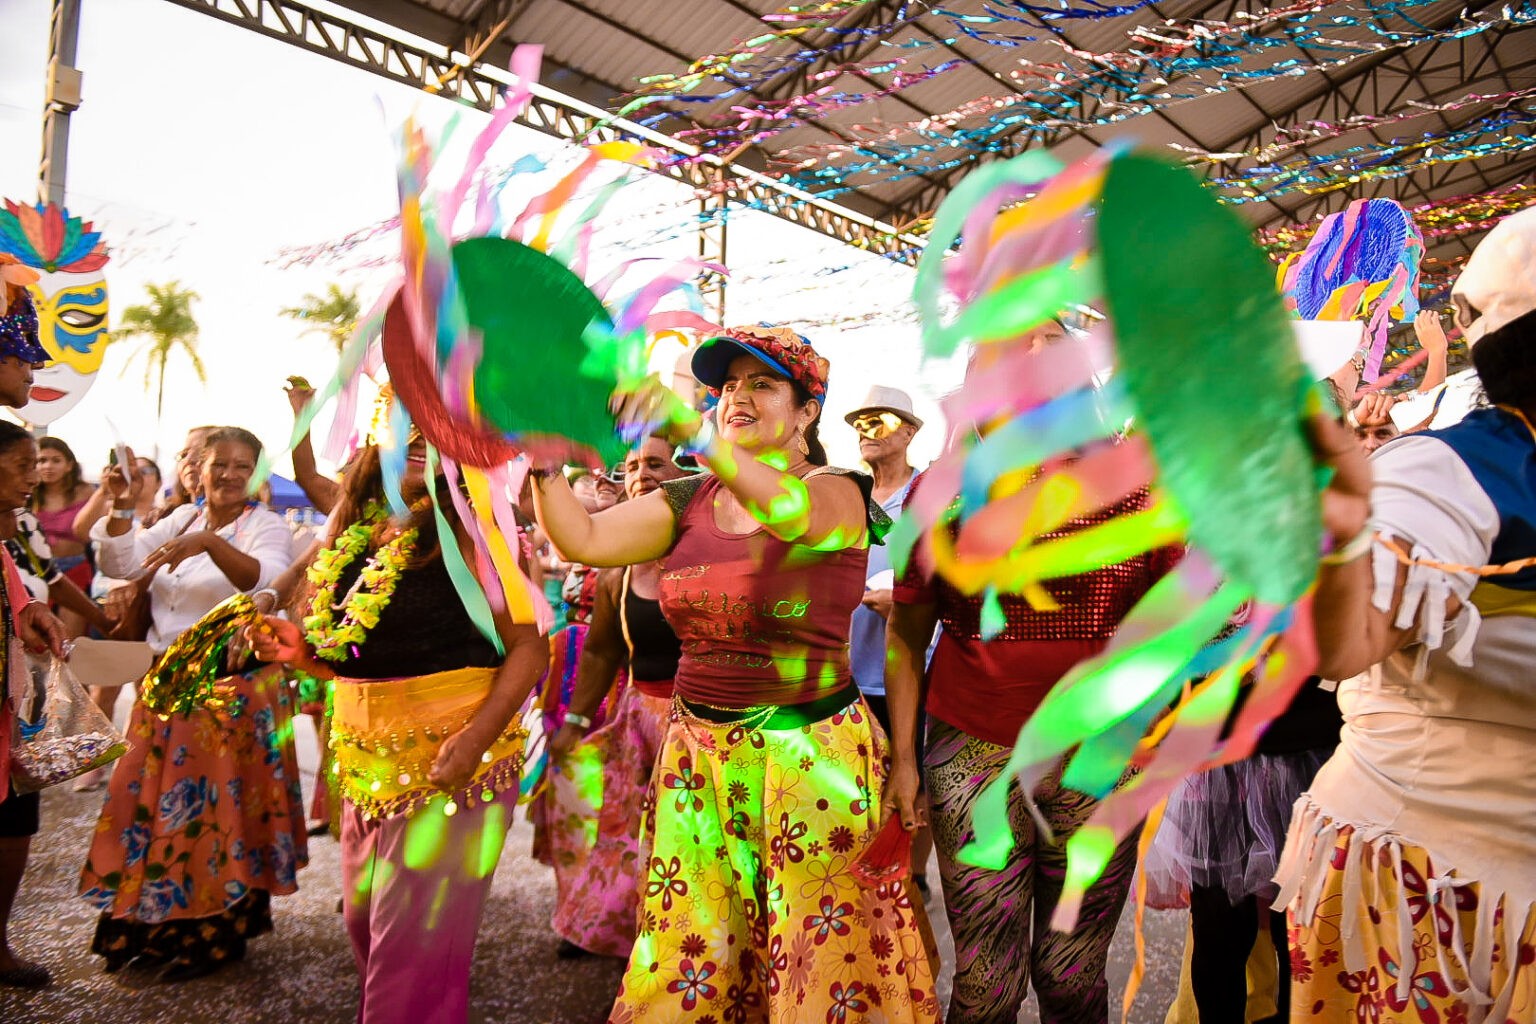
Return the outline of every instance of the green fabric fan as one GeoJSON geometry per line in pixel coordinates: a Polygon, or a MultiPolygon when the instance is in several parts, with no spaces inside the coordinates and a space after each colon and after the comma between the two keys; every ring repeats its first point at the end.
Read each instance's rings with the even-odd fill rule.
{"type": "Polygon", "coordinates": [[[1244,581],[1260,601],[1283,607],[1298,599],[1313,582],[1320,543],[1320,519],[1314,463],[1300,427],[1306,380],[1287,318],[1274,289],[1274,275],[1238,218],[1217,203],[1187,170],[1134,151],[1111,161],[1103,187],[1097,232],[1110,317],[1115,325],[1117,376],[1133,398],[1139,424],[1152,446],[1161,484],[1190,518],[1189,536],[1230,578],[1244,581]],[[1191,366],[1190,352],[1199,352],[1202,366],[1226,368],[1221,376],[1191,366]]]}
{"type": "Polygon", "coordinates": [[[513,240],[483,236],[455,243],[452,258],[468,321],[482,335],[483,351],[474,375],[475,403],[482,417],[527,450],[580,455],[583,449],[595,453],[604,466],[620,460],[624,453],[607,406],[615,382],[575,373],[588,354],[582,333],[594,321],[606,326],[612,321],[600,300],[575,273],[554,258],[513,240]]]}

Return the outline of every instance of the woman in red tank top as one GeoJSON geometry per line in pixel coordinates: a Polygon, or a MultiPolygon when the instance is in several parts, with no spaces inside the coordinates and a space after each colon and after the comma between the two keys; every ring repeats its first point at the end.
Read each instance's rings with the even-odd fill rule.
{"type": "MultiPolygon", "coordinates": [[[[1021,596],[1000,595],[1001,625],[984,629],[983,595],[968,595],[913,562],[893,589],[894,606],[887,629],[887,695],[894,737],[892,779],[885,798],[905,817],[920,817],[916,802],[920,778],[942,877],[944,903],[957,953],[949,1020],[969,1024],[1013,1024],[1033,989],[1040,1020],[1052,1024],[1102,1024],[1109,1019],[1107,957],[1136,866],[1137,831],[1119,843],[1082,903],[1077,925],[1071,932],[1055,931],[1050,924],[1064,885],[1067,840],[1080,830],[1098,805],[1093,797],[1063,784],[1060,763],[1029,794],[1011,786],[1007,817],[993,825],[1011,830],[1014,843],[1007,865],[997,870],[966,863],[959,854],[974,838],[973,812],[977,796],[995,780],[1006,778],[1018,731],[1072,666],[1103,651],[1125,616],[1181,555],[1165,548],[1050,582],[1044,589],[1051,607],[1021,596]],[[928,712],[923,764],[916,763],[915,730],[920,702],[928,712]],[[925,656],[937,623],[943,630],[925,670],[925,656]]],[[[1145,508],[1151,499],[1144,488],[1106,509],[1068,520],[1045,537],[1064,537],[1145,508]]],[[[988,373],[998,350],[984,345],[973,356],[966,380],[988,373]]],[[[1035,328],[1034,343],[1051,345],[1066,336],[1059,322],[1035,328]]],[[[999,409],[995,423],[1006,422],[1018,409],[999,409]]],[[[911,495],[922,494],[922,476],[912,486],[911,495]]]]}
{"type": "MultiPolygon", "coordinates": [[[[922,934],[927,922],[900,880],[863,887],[851,870],[880,825],[879,795],[886,771],[886,741],[850,680],[847,645],[852,612],[863,596],[870,522],[868,478],[828,468],[817,434],[828,364],[794,331],[764,326],[734,329],[701,345],[693,357],[694,376],[720,396],[713,435],[699,456],[713,475],[669,482],[661,490],[593,516],[582,510],[558,472],[539,472],[534,495],[541,525],[564,556],[594,565],[631,564],[662,558],[661,609],[682,643],[671,714],[650,786],[638,934],[611,1020],[629,1022],[790,1022],[866,1018],[897,1024],[937,1021],[938,1006],[922,934]]],[[[639,431],[661,422],[669,440],[688,440],[699,419],[657,383],[626,399],[620,418],[639,431]]]]}

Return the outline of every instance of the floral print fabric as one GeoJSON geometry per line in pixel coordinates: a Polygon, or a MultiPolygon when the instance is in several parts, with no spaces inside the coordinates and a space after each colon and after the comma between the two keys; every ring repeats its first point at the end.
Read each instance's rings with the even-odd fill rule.
{"type": "Polygon", "coordinates": [[[1291,907],[1289,936],[1292,983],[1292,1021],[1356,1021],[1368,1024],[1526,1024],[1536,1020],[1536,905],[1485,893],[1481,884],[1441,872],[1424,849],[1390,838],[1366,842],[1349,826],[1324,831],[1312,855],[1326,859],[1313,913],[1304,917],[1291,907]]]}
{"type": "MultiPolygon", "coordinates": [[[[534,778],[527,816],[534,827],[532,857],[555,869],[559,901],[565,899],[574,874],[580,870],[596,838],[597,818],[601,802],[602,751],[590,742],[560,766],[548,763],[529,769],[534,778]]],[[[575,676],[589,626],[577,623],[552,634],[549,639],[551,655],[548,669],[534,689],[544,737],[552,736],[560,727],[574,691],[575,676]]],[[[594,728],[601,722],[601,712],[594,719],[594,728]]]]}
{"type": "Polygon", "coordinates": [[[863,889],[849,871],[879,826],[879,793],[885,777],[885,740],[861,699],[837,714],[800,729],[769,731],[685,719],[671,722],[650,787],[642,850],[646,853],[639,932],[609,1024],[690,1024],[897,1024],[938,1021],[938,1004],[917,915],[903,882],[863,889]]]}
{"type": "Polygon", "coordinates": [[[662,739],[666,732],[671,703],[667,698],[648,696],[632,686],[624,689],[608,722],[575,749],[578,761],[586,748],[595,748],[600,755],[602,783],[601,807],[596,820],[596,841],[577,870],[557,869],[559,897],[552,924],[556,934],[591,953],[627,958],[634,943],[640,884],[640,827],[646,795],[662,739]]]}
{"type": "Polygon", "coordinates": [[[299,777],[292,736],[290,690],[280,671],[270,669],[221,681],[234,687],[235,695],[227,711],[200,710],[166,719],[136,703],[128,729],[130,750],[116,765],[81,879],[80,893],[88,902],[112,916],[147,923],[219,916],[253,889],[283,895],[297,891],[296,871],[307,862],[307,845],[299,777]]]}

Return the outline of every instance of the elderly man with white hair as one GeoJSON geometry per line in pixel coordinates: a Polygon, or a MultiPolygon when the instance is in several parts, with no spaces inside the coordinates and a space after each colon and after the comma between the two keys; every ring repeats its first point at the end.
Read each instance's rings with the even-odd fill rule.
{"type": "MultiPolygon", "coordinates": [[[[908,460],[908,448],[923,422],[915,413],[911,397],[904,391],[890,386],[873,385],[861,405],[844,417],[858,435],[861,459],[868,465],[875,481],[871,496],[893,520],[898,518],[917,472],[908,460]]],[[[889,554],[884,546],[872,545],[869,550],[867,590],[861,605],[854,613],[850,636],[850,655],[853,679],[888,736],[892,730],[885,689],[886,623],[891,611],[894,580],[889,554]]],[[[914,835],[912,855],[912,881],[926,899],[929,892],[925,869],[932,843],[926,827],[914,835]]],[[[918,725],[917,748],[922,749],[922,723],[918,725]]]]}

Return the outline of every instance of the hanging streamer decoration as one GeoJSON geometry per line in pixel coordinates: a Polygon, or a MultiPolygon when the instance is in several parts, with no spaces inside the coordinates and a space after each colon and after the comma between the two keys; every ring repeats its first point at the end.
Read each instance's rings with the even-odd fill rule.
{"type": "MultiPolygon", "coordinates": [[[[1053,34],[1059,20],[1130,20],[1145,4],[988,4],[983,15],[909,4],[871,13],[867,1],[853,3],[794,5],[763,17],[775,29],[741,41],[728,51],[703,57],[681,74],[649,76],[615,112],[661,126],[681,104],[722,104],[714,116],[692,117],[673,136],[700,148],[699,155],[658,154],[661,163],[691,162],[770,138],[838,111],[862,107],[962,67],[949,48],[959,34],[997,46],[1024,48],[1008,76],[1017,90],[977,97],[948,110],[907,122],[838,123],[844,141],[792,145],[769,156],[770,171],[782,181],[828,199],[866,185],[958,169],[1069,131],[1101,127],[1273,79],[1338,68],[1370,55],[1461,40],[1536,24],[1536,4],[1470,10],[1450,24],[1428,29],[1417,11],[1434,0],[1303,0],[1222,20],[1203,18],[1126,24],[1124,47],[1097,52],[1075,47],[1053,34]],[[875,84],[856,93],[833,88],[840,76],[875,84]],[[946,57],[932,66],[914,63],[929,49],[946,57]],[[998,33],[1006,25],[1032,25],[1029,34],[998,33]],[[839,64],[838,55],[856,50],[862,57],[839,64]],[[872,39],[882,52],[868,58],[872,39]],[[771,85],[774,100],[758,98],[771,85]]],[[[1169,144],[1198,163],[1254,164],[1211,180],[1228,200],[1242,205],[1294,192],[1317,194],[1452,163],[1514,156],[1531,149],[1532,88],[1499,93],[1473,92],[1434,102],[1409,99],[1391,112],[1358,115],[1336,122],[1310,120],[1277,129],[1272,141],[1243,151],[1218,152],[1169,144]],[[1299,152],[1327,140],[1478,106],[1494,106],[1495,112],[1464,124],[1322,152],[1299,152]]],[[[352,252],[394,225],[381,223],[323,246],[287,251],[281,259],[307,262],[352,252]]],[[[730,209],[776,210],[778,202],[737,196],[730,209]]],[[[901,225],[904,233],[926,232],[928,220],[901,225]]],[[[1304,225],[1282,229],[1291,241],[1312,229],[1304,225]]],[[[1421,220],[1426,237],[1440,237],[1430,224],[1421,220]]],[[[726,180],[714,187],[726,192],[737,182],[726,180]]],[[[379,257],[358,255],[365,266],[379,257]]],[[[1444,231],[1464,230],[1454,221],[1444,231]]]]}
{"type": "MultiPolygon", "coordinates": [[[[1433,0],[1301,0],[1291,4],[1238,14],[1232,19],[1160,19],[1126,26],[1124,47],[1098,52],[1073,47],[1051,24],[1060,18],[1129,19],[1141,4],[1051,7],[1001,3],[987,5],[984,14],[960,14],[942,7],[900,6],[887,22],[838,23],[845,9],[795,17],[789,28],[745,40],[727,54],[706,56],[681,75],[651,75],[617,112],[657,127],[678,114],[679,105],[721,104],[714,116],[690,116],[675,137],[715,154],[766,141],[803,123],[874,102],[966,65],[952,60],[956,35],[1020,51],[1017,66],[1006,73],[1016,89],[969,100],[960,106],[907,122],[838,123],[847,141],[793,146],[775,155],[775,170],[782,180],[828,198],[877,177],[886,182],[963,166],[1062,130],[1097,128],[1272,79],[1338,68],[1373,54],[1464,39],[1484,32],[1527,25],[1536,20],[1536,9],[1529,4],[1467,12],[1453,24],[1427,28],[1417,12],[1433,0]],[[838,54],[874,39],[890,56],[837,63],[838,54]],[[876,86],[860,92],[836,89],[838,77],[876,86]],[[913,64],[928,49],[945,59],[927,66],[913,64]],[[1085,113],[1084,98],[1096,101],[1085,113]]],[[[1495,155],[1524,145],[1526,132],[1510,131],[1448,152],[1417,146],[1416,165],[1495,155]]],[[[1383,167],[1365,167],[1365,174],[1385,174],[1383,167]]]]}
{"type": "Polygon", "coordinates": [[[1363,372],[1364,380],[1374,381],[1380,373],[1391,324],[1411,320],[1419,309],[1419,267],[1424,254],[1424,241],[1409,213],[1393,199],[1355,200],[1343,211],[1325,218],[1303,252],[1285,260],[1278,269],[1278,282],[1287,310],[1302,320],[1365,320],[1370,341],[1363,372]]]}
{"type": "Polygon", "coordinates": [[[1262,163],[1230,175],[1211,178],[1210,185],[1224,190],[1227,201],[1237,204],[1261,202],[1297,192],[1314,195],[1346,188],[1371,180],[1400,178],[1428,167],[1494,157],[1510,159],[1536,148],[1530,129],[1536,122],[1536,100],[1528,100],[1456,127],[1383,142],[1372,142],[1324,152],[1311,152],[1280,163],[1262,163]]]}
{"type": "MultiPolygon", "coordinates": [[[[1519,182],[1490,191],[1462,194],[1428,202],[1410,208],[1409,213],[1425,239],[1444,239],[1487,230],[1504,217],[1536,202],[1536,185],[1519,182]]],[[[1288,224],[1262,229],[1257,234],[1257,241],[1276,262],[1283,261],[1289,254],[1301,251],[1316,232],[1321,219],[1317,222],[1288,224]]],[[[1437,276],[1435,288],[1443,284],[1446,295],[1459,266],[1437,276]]],[[[1430,287],[1428,260],[1423,271],[1426,289],[1430,287]]]]}
{"type": "Polygon", "coordinates": [[[1337,138],[1364,129],[1379,130],[1389,125],[1410,121],[1431,115],[1454,112],[1474,105],[1493,104],[1502,106],[1536,97],[1536,87],[1495,94],[1470,93],[1455,100],[1437,103],[1409,100],[1395,113],[1378,115],[1370,114],[1357,114],[1338,122],[1310,120],[1276,130],[1272,142],[1247,150],[1218,152],[1171,143],[1168,148],[1190,155],[1191,163],[1230,163],[1238,161],[1269,163],[1289,152],[1304,148],[1317,142],[1337,138]]]}
{"type": "Polygon", "coordinates": [[[952,422],[979,424],[984,437],[963,429],[930,471],[890,541],[898,563],[912,557],[968,594],[1015,594],[1037,603],[1044,581],[1085,572],[1165,545],[1184,543],[1188,553],[1130,612],[1105,652],[1068,672],[1023,727],[1004,778],[979,796],[974,817],[977,840],[960,854],[969,863],[1000,869],[1013,843],[1005,804],[1015,779],[1026,795],[1059,758],[1068,757],[1063,783],[1102,799],[1091,820],[1068,840],[1065,888],[1052,927],[1071,929],[1087,887],[1101,874],[1115,847],[1190,771],[1249,754],[1263,726],[1284,707],[1314,662],[1307,607],[1320,545],[1318,481],[1300,423],[1313,400],[1268,266],[1243,224],[1185,170],[1154,156],[1117,149],[1065,170],[1041,152],[983,168],[962,182],[941,207],[915,288],[927,353],[941,357],[967,342],[978,348],[966,385],[945,409],[952,422]],[[1094,331],[1037,349],[1031,331],[1062,311],[1103,299],[1110,317],[1094,331]],[[1150,485],[1150,508],[1043,542],[1042,535],[1150,485]],[[1254,685],[1229,734],[1221,736],[1246,671],[1254,685]],[[1245,603],[1251,608],[1241,627],[1213,643],[1245,603]],[[1231,388],[1228,373],[1244,365],[1244,388],[1231,388]]]}

